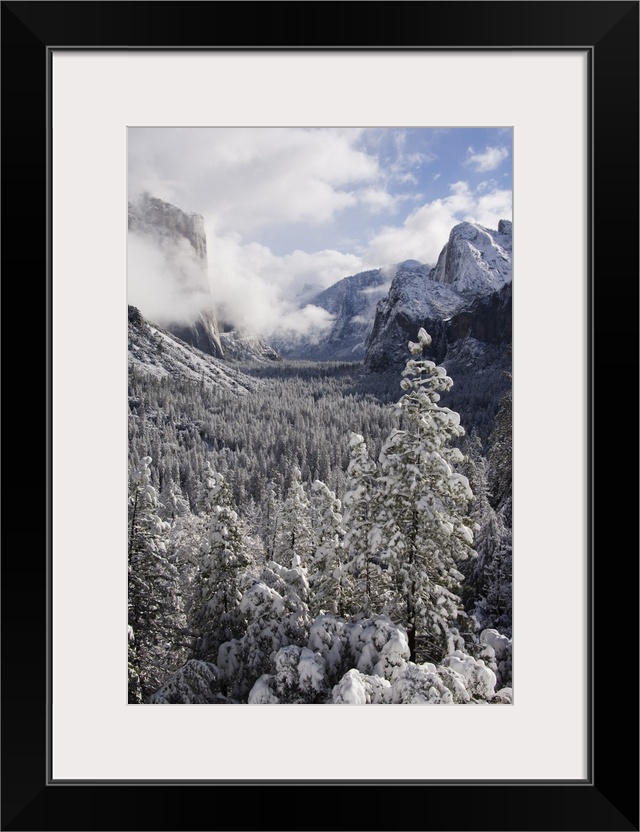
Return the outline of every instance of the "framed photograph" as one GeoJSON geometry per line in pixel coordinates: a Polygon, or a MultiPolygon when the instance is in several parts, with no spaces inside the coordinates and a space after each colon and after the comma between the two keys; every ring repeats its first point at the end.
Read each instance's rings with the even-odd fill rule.
{"type": "MultiPolygon", "coordinates": [[[[2,827],[10,829],[261,829],[271,806],[281,806],[274,828],[311,829],[638,830],[637,685],[628,655],[637,656],[637,556],[620,557],[616,531],[637,515],[626,496],[620,450],[595,448],[595,435],[619,420],[626,448],[626,408],[617,406],[632,351],[624,336],[637,331],[638,3],[137,3],[3,3],[4,275],[42,270],[46,368],[46,462],[46,525],[38,546],[4,555],[4,769],[2,827]],[[439,193],[430,202],[449,220],[483,219],[502,238],[512,226],[497,225],[505,191],[513,189],[513,684],[500,702],[474,693],[472,704],[500,704],[495,708],[417,707],[418,699],[401,700],[408,708],[322,708],[300,699],[273,699],[276,681],[264,680],[260,695],[216,690],[221,700],[250,708],[194,707],[192,699],[163,697],[177,708],[140,707],[138,655],[128,701],[123,663],[127,610],[127,457],[127,305],[131,300],[131,245],[127,260],[127,228],[138,231],[180,192],[160,165],[153,135],[191,170],[201,189],[213,187],[191,131],[225,131],[221,154],[259,154],[250,178],[273,176],[265,146],[252,143],[257,130],[339,137],[321,171],[294,175],[306,191],[298,210],[307,217],[310,191],[321,211],[327,170],[343,150],[348,184],[362,159],[343,135],[365,129],[381,143],[394,131],[410,139],[434,127],[465,137],[458,181],[447,171],[452,195],[469,199],[458,211],[439,193]],[[496,172],[508,157],[513,175],[501,187],[496,172]],[[236,807],[231,814],[210,814],[222,805],[236,807]]],[[[206,238],[231,258],[247,257],[231,219],[280,210],[276,199],[261,208],[255,187],[238,196],[232,175],[216,214],[229,220],[206,238]]],[[[264,315],[267,304],[227,291],[227,349],[238,348],[238,323],[248,308],[264,315]]],[[[329,197],[401,201],[401,191],[368,188],[365,170],[362,190],[335,189],[329,197]]],[[[265,248],[283,268],[275,236],[251,241],[255,275],[265,248]]],[[[380,233],[371,227],[352,262],[364,269],[380,233]]],[[[171,344],[156,332],[154,366],[160,366],[171,344]]],[[[138,307],[163,296],[154,283],[139,295],[138,307]]],[[[384,238],[388,252],[391,230],[412,231],[403,213],[384,238]]],[[[153,256],[139,233],[138,266],[153,256]]],[[[411,249],[409,262],[428,262],[426,249],[411,249]]],[[[24,508],[30,487],[26,476],[18,490],[24,508]]],[[[254,281],[244,291],[259,294],[267,284],[254,281]]],[[[148,701],[155,679],[149,670],[144,696],[148,701]]],[[[275,314],[292,317],[292,306],[280,305],[275,314]]],[[[342,239],[361,232],[351,223],[342,239]]],[[[322,315],[318,301],[306,315],[322,315]]],[[[305,318],[296,333],[311,331],[305,318]]]]}

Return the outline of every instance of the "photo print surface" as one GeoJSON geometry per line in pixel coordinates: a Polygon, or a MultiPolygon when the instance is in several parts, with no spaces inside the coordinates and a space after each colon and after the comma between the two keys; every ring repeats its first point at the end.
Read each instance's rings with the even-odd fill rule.
{"type": "Polygon", "coordinates": [[[512,704],[514,695],[512,676],[512,419],[512,131],[509,127],[283,128],[128,128],[128,699],[137,704],[512,704]]]}

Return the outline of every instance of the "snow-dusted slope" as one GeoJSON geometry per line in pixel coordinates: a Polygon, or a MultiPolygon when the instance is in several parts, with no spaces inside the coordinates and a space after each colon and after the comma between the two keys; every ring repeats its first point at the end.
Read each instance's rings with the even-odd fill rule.
{"type": "Polygon", "coordinates": [[[208,386],[233,390],[243,394],[256,389],[260,382],[245,375],[211,356],[206,354],[182,341],[174,335],[147,322],[136,307],[128,306],[129,365],[137,371],[160,378],[171,376],[195,381],[208,386]]]}
{"type": "MultiPolygon", "coordinates": [[[[438,362],[443,360],[449,345],[473,329],[468,319],[478,317],[476,329],[482,332],[492,332],[492,342],[511,340],[510,319],[503,335],[496,335],[488,319],[482,323],[479,318],[489,316],[494,305],[479,303],[480,299],[491,297],[511,284],[511,222],[502,220],[496,232],[466,221],[454,227],[435,267],[428,271],[419,267],[399,269],[391,285],[388,296],[378,304],[372,331],[367,343],[366,363],[371,369],[379,370],[402,365],[407,358],[406,345],[422,326],[432,335],[431,357],[438,362]]],[[[507,322],[506,315],[501,315],[498,320],[507,322]]]]}

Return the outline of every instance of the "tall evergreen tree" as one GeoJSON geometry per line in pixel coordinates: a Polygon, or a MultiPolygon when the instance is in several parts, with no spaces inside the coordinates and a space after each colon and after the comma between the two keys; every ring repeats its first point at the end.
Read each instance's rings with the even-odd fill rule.
{"type": "Polygon", "coordinates": [[[512,476],[512,394],[510,390],[500,402],[496,416],[493,430],[489,438],[489,451],[487,455],[488,469],[488,485],[492,504],[496,510],[502,513],[505,523],[511,528],[512,476]]]}
{"type": "Polygon", "coordinates": [[[392,582],[394,594],[389,611],[392,617],[407,628],[411,660],[417,659],[419,643],[421,657],[438,662],[447,652],[450,633],[462,608],[458,593],[463,576],[456,567],[473,553],[472,519],[467,516],[467,506],[473,495],[467,478],[454,467],[463,461],[462,452],[450,444],[464,433],[458,414],[438,404],[441,393],[450,389],[453,383],[445,369],[422,357],[424,350],[432,341],[424,329],[420,329],[417,343],[408,342],[412,357],[407,362],[401,385],[405,392],[397,406],[402,418],[403,429],[394,429],[383,445],[380,457],[381,467],[382,511],[378,523],[382,545],[382,556],[392,582]]]}
{"type": "Polygon", "coordinates": [[[270,480],[265,490],[265,495],[262,503],[261,520],[261,536],[264,544],[265,558],[267,561],[275,559],[275,550],[278,530],[281,520],[281,505],[278,497],[276,484],[270,480]]]}
{"type": "Polygon", "coordinates": [[[294,556],[298,558],[303,567],[307,569],[312,551],[312,536],[310,503],[302,482],[300,467],[294,466],[292,472],[292,480],[286,496],[276,534],[274,549],[274,560],[284,566],[292,567],[294,556]]]}
{"type": "Polygon", "coordinates": [[[158,500],[156,490],[151,484],[151,457],[142,457],[140,466],[130,476],[128,566],[129,571],[128,612],[130,632],[130,664],[136,669],[143,698],[157,689],[167,675],[175,670],[182,660],[181,649],[185,647],[186,624],[180,591],[178,571],[167,556],[166,537],[169,527],[158,515],[158,500]]]}
{"type": "Polygon", "coordinates": [[[174,483],[170,476],[165,476],[159,497],[159,515],[165,520],[172,524],[179,518],[185,516],[189,511],[188,501],[184,497],[179,484],[174,483]]]}
{"type": "Polygon", "coordinates": [[[490,559],[486,560],[480,595],[474,613],[482,628],[496,628],[501,634],[511,637],[512,633],[512,531],[502,524],[501,533],[498,538],[490,559]]]}
{"type": "Polygon", "coordinates": [[[203,546],[201,564],[196,579],[198,589],[196,593],[197,605],[195,620],[196,631],[199,635],[195,652],[198,658],[216,663],[219,644],[238,636],[242,628],[242,619],[238,608],[242,595],[240,588],[240,574],[249,565],[237,513],[233,508],[230,488],[222,475],[209,468],[206,473],[206,481],[208,492],[205,502],[210,511],[210,523],[207,542],[203,546]]]}
{"type": "Polygon", "coordinates": [[[378,495],[377,486],[378,466],[369,456],[364,437],[352,432],[349,439],[350,458],[343,502],[345,508],[343,520],[345,532],[344,538],[346,582],[345,586],[347,610],[350,614],[362,613],[367,617],[381,610],[383,605],[382,582],[383,577],[379,562],[375,556],[372,535],[377,508],[376,500],[378,495]]]}
{"type": "Polygon", "coordinates": [[[491,558],[487,560],[481,594],[483,603],[478,604],[477,614],[484,617],[485,626],[496,628],[502,633],[510,636],[512,632],[512,394],[510,390],[501,400],[496,417],[494,428],[489,438],[489,452],[487,456],[487,479],[489,490],[489,499],[495,511],[497,531],[494,535],[495,543],[491,558]]]}
{"type": "Polygon", "coordinates": [[[342,564],[343,556],[343,535],[341,505],[335,494],[321,480],[315,480],[312,487],[314,516],[313,533],[313,554],[309,570],[310,594],[309,608],[313,618],[321,612],[335,614],[342,616],[345,612],[345,600],[344,577],[342,564]]]}

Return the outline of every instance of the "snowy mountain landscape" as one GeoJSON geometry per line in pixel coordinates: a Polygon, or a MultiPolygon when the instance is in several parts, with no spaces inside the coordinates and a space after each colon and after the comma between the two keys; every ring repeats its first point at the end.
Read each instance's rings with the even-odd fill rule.
{"type": "Polygon", "coordinates": [[[363,360],[366,349],[366,341],[371,332],[376,312],[377,303],[387,295],[392,274],[397,268],[391,269],[376,269],[346,277],[316,295],[311,297],[308,302],[329,312],[332,317],[330,328],[321,341],[311,339],[299,338],[289,342],[285,339],[279,343],[279,350],[283,356],[294,358],[308,358],[316,360],[363,360]]]}
{"type": "MultiPolygon", "coordinates": [[[[129,199],[129,325],[128,702],[141,704],[512,704],[511,288],[512,226],[506,218],[457,219],[462,183],[456,183],[449,225],[425,220],[427,246],[412,231],[422,208],[412,209],[396,236],[407,255],[387,260],[392,227],[387,224],[369,246],[367,257],[321,249],[315,259],[300,250],[276,257],[277,239],[240,246],[238,234],[222,231],[222,217],[232,213],[229,197],[212,219],[142,189],[129,199]],[[440,245],[430,241],[429,229],[438,227],[440,245]]],[[[396,142],[396,165],[404,161],[402,187],[415,187],[411,172],[430,163],[428,153],[410,155],[396,142]]],[[[358,197],[375,218],[384,197],[370,188],[358,197]]],[[[466,153],[479,172],[498,156],[466,153]]],[[[359,136],[348,139],[367,177],[374,175],[364,163],[359,136]]],[[[488,186],[483,179],[478,188],[477,211],[488,186]]]]}

